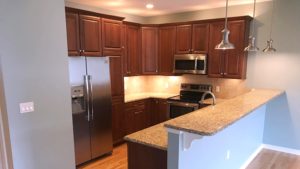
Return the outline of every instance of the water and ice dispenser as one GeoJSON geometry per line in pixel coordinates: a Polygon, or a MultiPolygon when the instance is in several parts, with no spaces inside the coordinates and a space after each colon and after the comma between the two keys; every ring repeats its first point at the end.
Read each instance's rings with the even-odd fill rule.
{"type": "Polygon", "coordinates": [[[72,86],[71,90],[72,104],[72,113],[74,114],[78,114],[82,113],[86,111],[85,108],[86,106],[85,105],[84,88],[83,86],[72,86]]]}

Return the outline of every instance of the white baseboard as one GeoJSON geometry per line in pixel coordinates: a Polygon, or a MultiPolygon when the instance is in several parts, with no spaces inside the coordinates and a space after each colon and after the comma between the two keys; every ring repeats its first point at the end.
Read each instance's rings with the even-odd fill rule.
{"type": "Polygon", "coordinates": [[[247,167],[254,159],[260,152],[264,147],[264,145],[260,145],[250,156],[246,161],[240,168],[241,169],[246,169],[247,167]]]}
{"type": "Polygon", "coordinates": [[[263,144],[263,148],[272,150],[277,151],[278,151],[282,152],[296,155],[300,155],[300,150],[288,148],[284,147],[276,146],[265,144],[263,144]]]}

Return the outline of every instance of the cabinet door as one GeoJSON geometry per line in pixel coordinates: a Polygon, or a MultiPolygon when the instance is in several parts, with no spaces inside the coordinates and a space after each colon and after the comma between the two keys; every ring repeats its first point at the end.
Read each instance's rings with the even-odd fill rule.
{"type": "Polygon", "coordinates": [[[79,56],[80,54],[80,49],[79,32],[79,18],[78,13],[72,12],[66,12],[66,22],[67,36],[68,54],[70,56],[79,56]]]}
{"type": "Polygon", "coordinates": [[[142,27],[142,73],[148,75],[153,74],[157,74],[158,72],[158,28],[156,27],[142,27]]]}
{"type": "Polygon", "coordinates": [[[209,38],[209,24],[195,24],[193,25],[192,42],[192,52],[195,53],[206,53],[208,52],[209,38]]]}
{"type": "Polygon", "coordinates": [[[122,21],[118,21],[109,19],[106,19],[102,18],[102,37],[103,55],[106,56],[112,56],[121,55],[122,49],[123,48],[122,43],[122,21]]]}
{"type": "Polygon", "coordinates": [[[159,123],[163,122],[168,120],[169,108],[169,104],[168,106],[167,100],[163,99],[158,99],[158,115],[159,123]]]}
{"type": "Polygon", "coordinates": [[[223,67],[224,51],[215,49],[215,46],[220,43],[222,39],[222,35],[221,32],[224,28],[224,22],[215,22],[217,23],[212,23],[210,26],[210,32],[209,45],[208,64],[208,76],[211,77],[222,77],[223,69],[223,67]]]}
{"type": "Polygon", "coordinates": [[[148,114],[151,114],[151,125],[155,125],[157,124],[165,121],[168,120],[169,107],[166,100],[164,99],[150,99],[150,103],[148,108],[148,114]]]}
{"type": "Polygon", "coordinates": [[[243,20],[240,20],[236,21],[232,21],[228,22],[228,27],[231,32],[230,36],[229,38],[231,43],[235,44],[235,49],[233,50],[228,50],[226,53],[224,60],[224,77],[227,78],[233,78],[237,79],[246,78],[246,74],[247,58],[246,54],[244,51],[245,46],[247,45],[247,41],[248,35],[246,29],[246,22],[243,20]]]}
{"type": "Polygon", "coordinates": [[[174,26],[171,26],[167,27],[160,27],[159,30],[159,73],[163,75],[172,75],[173,73],[174,56],[175,52],[176,38],[176,27],[174,26]]]}
{"type": "Polygon", "coordinates": [[[125,136],[124,121],[125,116],[124,113],[124,96],[116,96],[112,97],[112,125],[113,143],[115,144],[121,142],[124,136],[125,136]]]}
{"type": "Polygon", "coordinates": [[[129,76],[133,76],[140,75],[141,73],[141,41],[140,26],[128,25],[126,27],[126,51],[125,74],[129,76]]]}
{"type": "Polygon", "coordinates": [[[82,49],[81,55],[86,56],[100,56],[102,55],[101,44],[101,25],[100,18],[98,17],[84,15],[80,15],[80,41],[81,51],[82,49]]]}
{"type": "Polygon", "coordinates": [[[186,54],[191,52],[191,42],[192,30],[192,26],[190,25],[180,25],[176,27],[176,38],[177,36],[176,45],[176,53],[179,54],[186,54]]]}
{"type": "MultiPolygon", "coordinates": [[[[124,95],[124,85],[122,64],[122,60],[121,56],[116,56],[114,57],[110,57],[110,68],[111,86],[111,92],[112,96],[119,96],[124,95]]],[[[100,72],[99,72],[100,74],[102,73],[100,72]]]]}

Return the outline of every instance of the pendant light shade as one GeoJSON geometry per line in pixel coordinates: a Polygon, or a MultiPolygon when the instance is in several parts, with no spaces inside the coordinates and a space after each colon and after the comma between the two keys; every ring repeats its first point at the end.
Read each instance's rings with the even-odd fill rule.
{"type": "Polygon", "coordinates": [[[276,52],[276,50],[273,46],[272,33],[273,22],[274,16],[275,4],[275,0],[273,0],[272,11],[271,19],[270,32],[270,39],[267,41],[267,45],[265,49],[263,49],[263,52],[276,52]]]}
{"type": "Polygon", "coordinates": [[[259,48],[256,46],[255,41],[255,37],[251,36],[249,38],[249,42],[248,46],[243,50],[245,51],[249,51],[254,52],[255,51],[259,51],[259,48]]]}
{"type": "Polygon", "coordinates": [[[273,40],[271,39],[267,41],[267,46],[264,50],[263,48],[263,52],[276,52],[276,50],[277,49],[273,48],[273,40]]]}
{"type": "Polygon", "coordinates": [[[251,34],[249,37],[249,41],[248,45],[244,50],[244,51],[248,51],[252,52],[257,51],[260,49],[256,46],[254,34],[255,24],[255,18],[256,0],[254,0],[253,15],[252,27],[251,34]]]}
{"type": "Polygon", "coordinates": [[[228,0],[226,0],[226,7],[225,22],[225,27],[222,31],[222,41],[217,45],[216,45],[215,49],[220,50],[224,50],[233,49],[236,47],[231,43],[229,41],[229,37],[230,31],[228,29],[227,24],[228,20],[227,22],[228,18],[227,19],[228,8],[228,0]]]}

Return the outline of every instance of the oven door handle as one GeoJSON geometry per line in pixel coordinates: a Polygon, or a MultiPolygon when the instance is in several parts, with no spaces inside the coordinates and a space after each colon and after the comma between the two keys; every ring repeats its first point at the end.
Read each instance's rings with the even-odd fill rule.
{"type": "Polygon", "coordinates": [[[167,101],[167,102],[171,107],[172,105],[177,106],[185,107],[198,108],[199,106],[199,104],[195,103],[180,102],[171,101],[167,101]]]}

